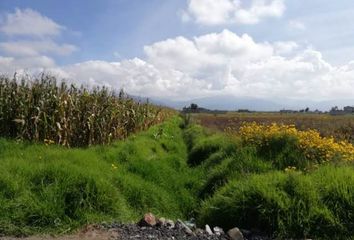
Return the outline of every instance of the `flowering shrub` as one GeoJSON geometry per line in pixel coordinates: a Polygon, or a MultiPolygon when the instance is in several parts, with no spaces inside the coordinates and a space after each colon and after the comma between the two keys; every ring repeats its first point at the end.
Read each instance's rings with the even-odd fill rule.
{"type": "Polygon", "coordinates": [[[354,161],[354,146],[348,142],[342,141],[335,141],[333,137],[321,137],[318,131],[314,130],[300,131],[296,129],[294,125],[282,125],[278,124],[264,125],[253,122],[251,123],[244,123],[239,129],[239,133],[244,143],[254,145],[258,148],[267,148],[274,139],[287,138],[295,139],[295,150],[299,150],[306,159],[307,160],[313,163],[323,163],[337,160],[354,161]]]}

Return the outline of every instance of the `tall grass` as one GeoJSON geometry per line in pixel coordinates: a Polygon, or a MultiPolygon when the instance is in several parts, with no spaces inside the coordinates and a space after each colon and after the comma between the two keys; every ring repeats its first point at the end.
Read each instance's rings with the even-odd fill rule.
{"type": "Polygon", "coordinates": [[[137,221],[145,212],[152,212],[156,215],[174,219],[181,218],[187,219],[196,207],[196,198],[186,186],[198,181],[193,169],[190,169],[185,161],[187,153],[179,126],[180,122],[176,117],[162,124],[151,127],[148,131],[132,135],[123,141],[118,141],[108,146],[94,146],[86,149],[78,148],[70,149],[60,146],[46,146],[42,144],[30,144],[18,142],[11,140],[0,139],[0,234],[21,235],[35,234],[40,232],[51,233],[60,233],[72,230],[89,223],[99,223],[103,221],[117,221],[122,222],[137,221]]]}
{"type": "Polygon", "coordinates": [[[287,238],[350,239],[354,236],[354,176],[354,169],[350,167],[341,167],[325,166],[310,174],[301,174],[297,172],[286,173],[277,171],[263,174],[256,174],[244,179],[235,179],[221,189],[203,204],[199,217],[199,222],[222,226],[227,229],[236,226],[248,229],[257,229],[281,239],[287,238]]]}
{"type": "Polygon", "coordinates": [[[89,89],[82,86],[69,85],[64,82],[58,82],[55,77],[43,74],[38,77],[25,76],[10,78],[6,76],[0,76],[0,136],[10,138],[53,143],[66,146],[89,146],[95,144],[106,144],[116,139],[121,139],[136,131],[146,129],[150,126],[163,120],[170,112],[147,103],[137,102],[125,95],[123,91],[118,94],[104,87],[89,89]]]}

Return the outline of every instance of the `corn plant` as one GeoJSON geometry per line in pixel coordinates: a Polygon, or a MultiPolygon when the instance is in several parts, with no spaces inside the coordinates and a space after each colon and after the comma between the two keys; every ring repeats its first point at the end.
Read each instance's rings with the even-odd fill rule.
{"type": "Polygon", "coordinates": [[[14,77],[0,76],[0,136],[8,138],[58,144],[71,147],[82,147],[97,144],[108,144],[117,139],[126,138],[129,134],[146,129],[154,124],[158,123],[173,114],[172,110],[158,107],[146,102],[135,101],[122,91],[117,93],[105,87],[96,87],[92,89],[68,84],[64,81],[58,82],[56,78],[42,73],[39,77],[29,76],[14,77]]]}

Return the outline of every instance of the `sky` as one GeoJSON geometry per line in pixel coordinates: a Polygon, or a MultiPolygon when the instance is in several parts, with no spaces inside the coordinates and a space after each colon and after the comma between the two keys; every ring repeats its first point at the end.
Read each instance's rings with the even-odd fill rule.
{"type": "Polygon", "coordinates": [[[105,85],[115,89],[123,88],[128,93],[140,96],[165,99],[184,100],[212,96],[225,96],[252,97],[266,99],[305,99],[314,100],[353,99],[354,85],[354,1],[350,0],[184,0],[77,0],[73,1],[37,0],[0,0],[0,72],[4,74],[13,74],[13,72],[37,72],[44,71],[76,83],[90,86],[105,85]]]}

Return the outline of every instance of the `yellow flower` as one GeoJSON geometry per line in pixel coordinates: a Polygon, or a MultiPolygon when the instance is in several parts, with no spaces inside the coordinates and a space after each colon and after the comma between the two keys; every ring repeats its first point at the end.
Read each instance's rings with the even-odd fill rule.
{"type": "Polygon", "coordinates": [[[296,129],[294,125],[285,125],[273,123],[269,125],[255,123],[254,121],[250,123],[244,123],[239,129],[239,134],[245,143],[255,145],[258,147],[263,147],[269,145],[270,140],[276,137],[289,136],[296,138],[298,141],[298,146],[304,154],[308,160],[315,162],[327,162],[335,159],[333,157],[338,157],[343,160],[348,161],[354,161],[354,145],[344,141],[336,142],[333,137],[321,137],[319,132],[315,130],[300,131],[296,129]]]}

